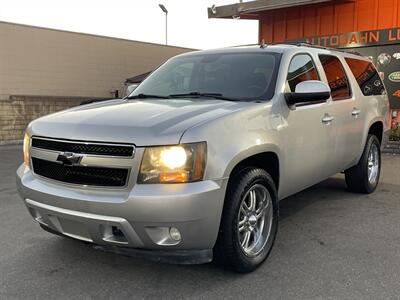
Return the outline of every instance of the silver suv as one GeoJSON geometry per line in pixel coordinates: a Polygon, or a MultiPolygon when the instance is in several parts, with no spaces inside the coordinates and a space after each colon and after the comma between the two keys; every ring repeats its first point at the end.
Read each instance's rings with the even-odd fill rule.
{"type": "Polygon", "coordinates": [[[42,228],[50,232],[100,245],[113,251],[132,253],[163,261],[186,263],[205,263],[213,259],[225,266],[240,272],[251,272],[266,259],[271,250],[277,233],[279,200],[315,184],[343,170],[349,191],[368,193],[375,191],[380,175],[380,148],[388,121],[388,98],[379,75],[370,61],[359,55],[304,45],[262,45],[207,51],[198,51],[174,57],[158,68],[126,98],[81,106],[40,118],[28,125],[24,145],[24,163],[17,171],[18,190],[30,213],[42,228]]]}

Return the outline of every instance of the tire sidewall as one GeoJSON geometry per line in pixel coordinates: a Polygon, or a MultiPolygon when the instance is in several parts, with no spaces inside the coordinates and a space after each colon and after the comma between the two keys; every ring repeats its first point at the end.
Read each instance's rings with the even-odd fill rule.
{"type": "Polygon", "coordinates": [[[381,170],[381,157],[380,144],[378,138],[374,135],[370,135],[369,134],[367,143],[362,158],[364,171],[363,173],[365,174],[364,179],[364,183],[369,193],[372,193],[376,188],[379,182],[381,170]],[[379,161],[378,170],[378,174],[376,180],[374,184],[371,184],[368,177],[368,157],[371,150],[371,148],[374,143],[377,146],[378,150],[378,157],[379,161]]]}
{"type": "Polygon", "coordinates": [[[261,169],[252,169],[256,172],[247,172],[245,170],[236,176],[244,175],[247,179],[243,181],[237,186],[232,186],[228,187],[235,189],[234,197],[226,200],[231,202],[233,213],[231,213],[229,222],[232,230],[230,232],[232,241],[232,245],[239,260],[242,263],[245,270],[252,270],[259,266],[268,256],[273,246],[277,232],[278,224],[278,211],[277,194],[274,182],[267,172],[261,169]],[[266,243],[262,251],[257,256],[253,257],[247,256],[241,247],[238,232],[237,216],[239,212],[243,197],[251,187],[256,184],[261,184],[266,187],[271,197],[273,208],[273,220],[270,234],[266,243]]]}

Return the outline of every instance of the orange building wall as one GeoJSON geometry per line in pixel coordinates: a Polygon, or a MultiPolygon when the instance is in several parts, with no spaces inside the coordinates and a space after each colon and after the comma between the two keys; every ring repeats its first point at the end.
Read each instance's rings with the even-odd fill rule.
{"type": "Polygon", "coordinates": [[[328,34],[389,28],[394,27],[400,27],[400,0],[355,0],[353,1],[337,1],[331,4],[322,4],[303,6],[270,11],[261,12],[259,17],[260,21],[259,35],[260,41],[263,40],[268,43],[273,43],[296,39],[304,37],[328,34]]]}

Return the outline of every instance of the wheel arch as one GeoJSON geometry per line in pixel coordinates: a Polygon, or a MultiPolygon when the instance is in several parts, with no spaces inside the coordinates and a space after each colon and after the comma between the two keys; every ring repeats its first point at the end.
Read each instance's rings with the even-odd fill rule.
{"type": "Polygon", "coordinates": [[[372,122],[372,123],[369,127],[368,134],[374,134],[378,139],[381,145],[382,143],[383,137],[384,125],[382,121],[380,120],[372,122]]]}
{"type": "Polygon", "coordinates": [[[268,172],[272,178],[275,184],[276,189],[278,192],[280,180],[280,162],[279,155],[276,151],[270,150],[260,152],[256,152],[245,156],[238,160],[230,166],[228,174],[229,178],[232,178],[234,174],[238,172],[242,169],[246,167],[258,167],[268,172]]]}

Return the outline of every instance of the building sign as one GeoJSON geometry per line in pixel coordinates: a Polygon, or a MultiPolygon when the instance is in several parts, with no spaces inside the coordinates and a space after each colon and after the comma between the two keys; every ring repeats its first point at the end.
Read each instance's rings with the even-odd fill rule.
{"type": "Polygon", "coordinates": [[[389,97],[391,108],[399,110],[400,108],[400,97],[398,97],[400,88],[400,43],[396,45],[388,45],[376,46],[357,48],[357,52],[371,59],[375,65],[383,80],[389,97]]]}
{"type": "Polygon", "coordinates": [[[374,30],[365,31],[357,32],[352,32],[336,34],[326,35],[307,37],[299,41],[317,45],[331,47],[346,48],[361,47],[379,45],[400,44],[400,28],[388,28],[390,29],[374,30]]]}
{"type": "Polygon", "coordinates": [[[393,82],[400,82],[400,71],[395,71],[397,72],[394,72],[388,75],[388,79],[393,82]]]}

